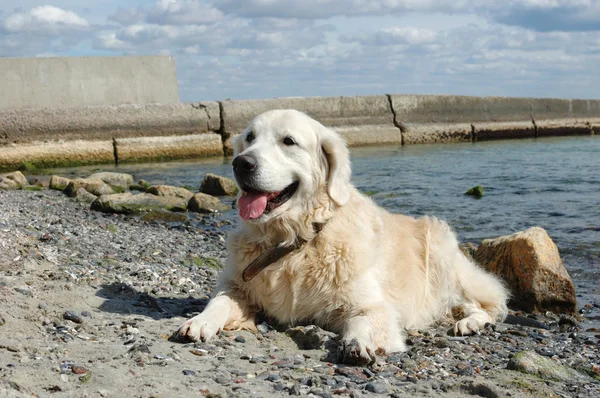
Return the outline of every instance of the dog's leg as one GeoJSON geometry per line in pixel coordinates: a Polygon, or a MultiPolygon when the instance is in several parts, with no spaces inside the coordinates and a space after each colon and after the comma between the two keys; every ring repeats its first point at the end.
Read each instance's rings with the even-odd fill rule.
{"type": "Polygon", "coordinates": [[[342,337],[339,355],[342,362],[359,365],[366,365],[374,362],[376,358],[375,355],[379,350],[389,353],[402,351],[406,350],[404,335],[400,327],[398,316],[393,310],[383,303],[381,306],[371,308],[360,312],[360,314],[350,317],[345,324],[341,336],[342,337]]]}
{"type": "Polygon", "coordinates": [[[231,290],[218,292],[210,302],[202,313],[188,320],[182,324],[176,333],[178,337],[187,338],[193,341],[207,341],[216,335],[222,330],[226,328],[230,330],[243,328],[250,330],[257,330],[254,321],[254,314],[243,301],[231,290]]]}
{"type": "Polygon", "coordinates": [[[485,271],[465,257],[462,253],[458,253],[458,278],[459,288],[461,292],[461,302],[454,308],[462,313],[463,319],[461,319],[455,324],[454,331],[455,335],[469,335],[477,332],[483,328],[486,323],[494,323],[498,320],[503,320],[508,312],[506,303],[509,295],[508,291],[497,277],[485,271]]]}

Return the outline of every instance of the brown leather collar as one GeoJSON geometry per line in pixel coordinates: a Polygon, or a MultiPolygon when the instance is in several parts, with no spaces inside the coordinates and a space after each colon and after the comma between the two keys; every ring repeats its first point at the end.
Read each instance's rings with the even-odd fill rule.
{"type": "MultiPolygon", "coordinates": [[[[242,274],[242,277],[245,282],[249,281],[268,266],[284,257],[288,254],[302,247],[307,241],[303,239],[297,238],[293,244],[289,246],[278,245],[270,249],[263,253],[250,263],[244,270],[242,274]]],[[[323,223],[312,223],[316,235],[323,229],[324,225],[323,223]]]]}

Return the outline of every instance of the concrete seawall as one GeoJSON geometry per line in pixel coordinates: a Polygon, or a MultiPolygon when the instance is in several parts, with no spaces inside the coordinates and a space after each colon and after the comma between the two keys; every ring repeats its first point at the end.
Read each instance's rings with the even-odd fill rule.
{"type": "Polygon", "coordinates": [[[45,108],[64,108],[97,105],[142,104],[157,103],[179,103],[179,98],[174,58],[168,56],[121,56],[117,57],[50,57],[28,58],[0,58],[0,109],[45,108]]]}
{"type": "Polygon", "coordinates": [[[600,133],[600,100],[554,99],[421,95],[377,95],[373,96],[288,98],[257,100],[233,100],[192,103],[99,106],[57,108],[0,110],[0,169],[16,168],[26,162],[43,167],[69,165],[170,159],[231,154],[230,139],[241,132],[255,116],[270,109],[291,108],[302,111],[343,135],[350,146],[478,141],[497,139],[539,137],[561,135],[587,135],[600,133]]]}

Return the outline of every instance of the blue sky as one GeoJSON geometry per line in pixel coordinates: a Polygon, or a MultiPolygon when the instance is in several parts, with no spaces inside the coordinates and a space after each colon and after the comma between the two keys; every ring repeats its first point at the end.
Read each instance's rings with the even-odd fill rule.
{"type": "Polygon", "coordinates": [[[600,0],[230,0],[210,1],[188,0],[101,0],[94,2],[71,0],[22,0],[17,8],[13,1],[0,0],[0,57],[170,54],[176,59],[181,101],[309,96],[355,95],[391,93],[485,95],[578,98],[600,98],[600,0]]]}

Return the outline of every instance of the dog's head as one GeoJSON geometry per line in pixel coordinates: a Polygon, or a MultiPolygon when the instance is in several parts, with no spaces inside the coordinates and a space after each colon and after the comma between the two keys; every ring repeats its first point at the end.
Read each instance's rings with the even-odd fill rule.
{"type": "Polygon", "coordinates": [[[303,113],[293,110],[272,110],[257,116],[241,134],[231,141],[234,149],[233,170],[235,179],[240,189],[238,204],[240,216],[245,220],[259,223],[268,221],[286,213],[293,217],[299,216],[319,193],[324,189],[332,202],[339,206],[344,205],[349,199],[351,170],[348,150],[344,141],[339,135],[303,113]]]}

